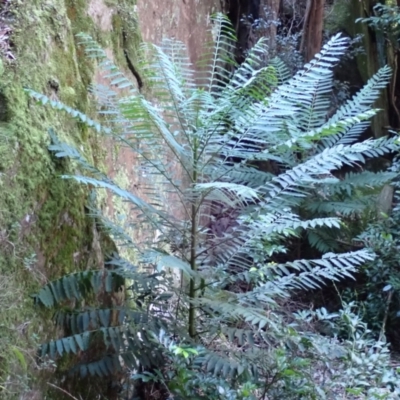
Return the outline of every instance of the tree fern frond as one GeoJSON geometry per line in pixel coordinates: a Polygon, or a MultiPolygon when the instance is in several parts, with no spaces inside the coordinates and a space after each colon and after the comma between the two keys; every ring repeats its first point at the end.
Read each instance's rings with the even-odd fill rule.
{"type": "Polygon", "coordinates": [[[209,352],[204,358],[204,366],[206,371],[211,373],[215,376],[221,375],[225,378],[233,378],[237,375],[243,374],[244,369],[237,361],[229,358],[225,356],[225,357],[220,354],[213,353],[209,352]]]}
{"type": "Polygon", "coordinates": [[[236,42],[236,38],[234,29],[228,17],[220,12],[211,16],[211,32],[213,36],[213,45],[209,46],[204,54],[200,63],[201,68],[203,71],[207,71],[204,77],[200,76],[201,81],[205,80],[207,83],[207,91],[212,92],[217,97],[221,87],[223,87],[226,83],[226,77],[230,75],[230,70],[226,65],[236,65],[231,55],[234,53],[236,42]]]}
{"type": "Polygon", "coordinates": [[[251,224],[253,229],[263,234],[267,237],[273,233],[284,234],[285,236],[289,236],[299,229],[307,230],[319,227],[340,228],[340,220],[337,218],[316,218],[303,221],[296,215],[291,213],[289,209],[285,211],[287,212],[261,215],[251,224]]]}
{"type": "MultiPolygon", "coordinates": [[[[76,365],[70,370],[70,374],[79,374],[82,379],[88,376],[94,377],[97,376],[101,378],[105,377],[110,376],[118,372],[122,371],[123,367],[120,362],[119,356],[114,354],[106,355],[100,359],[89,363],[81,363],[76,365]]],[[[136,367],[138,364],[128,364],[127,367],[136,367]]]]}
{"type": "Polygon", "coordinates": [[[66,275],[59,279],[51,282],[43,287],[37,294],[32,296],[37,304],[42,304],[47,307],[53,307],[58,303],[74,299],[81,300],[91,291],[98,292],[104,290],[109,293],[117,289],[116,285],[121,281],[119,276],[116,272],[108,270],[90,270],[88,271],[78,272],[66,275]]]}
{"type": "Polygon", "coordinates": [[[247,271],[253,264],[253,259],[250,254],[256,254],[260,241],[274,234],[282,235],[287,237],[297,235],[299,229],[313,229],[319,227],[340,228],[340,221],[336,218],[321,218],[303,221],[289,211],[284,212],[267,214],[258,216],[255,220],[247,224],[246,217],[236,226],[234,233],[225,233],[220,237],[210,238],[210,248],[217,248],[213,252],[214,256],[219,264],[227,270],[233,269],[239,272],[247,271]]]}
{"type": "Polygon", "coordinates": [[[98,132],[110,133],[111,132],[109,128],[105,127],[98,122],[90,118],[85,114],[64,104],[61,102],[54,100],[52,100],[48,97],[42,94],[36,92],[30,89],[25,89],[25,91],[28,95],[44,105],[48,104],[52,107],[56,109],[64,111],[72,117],[76,119],[90,127],[94,128],[98,132]]]}
{"type": "Polygon", "coordinates": [[[166,269],[176,269],[182,271],[186,276],[194,278],[199,278],[199,276],[195,271],[191,269],[188,262],[172,255],[162,252],[163,251],[153,249],[145,252],[143,256],[147,261],[152,263],[156,265],[157,270],[162,271],[166,269]]]}
{"type": "MultiPolygon", "coordinates": [[[[290,148],[296,144],[300,145],[302,149],[307,149],[311,147],[309,143],[325,139],[323,138],[336,137],[342,135],[354,127],[358,127],[361,126],[375,116],[378,111],[373,109],[336,122],[329,121],[318,128],[308,131],[304,133],[298,130],[289,130],[291,133],[291,138],[284,144],[290,148]],[[292,135],[294,131],[296,135],[292,135]]],[[[324,149],[318,147],[320,153],[324,149]]]]}
{"type": "MultiPolygon", "coordinates": [[[[379,70],[355,96],[342,105],[339,109],[329,120],[327,124],[331,125],[364,112],[371,108],[374,103],[378,98],[381,92],[387,85],[391,77],[391,69],[388,65],[379,70]]],[[[336,144],[350,144],[359,138],[360,134],[365,130],[368,125],[368,122],[362,122],[347,130],[338,134],[326,137],[322,141],[320,147],[321,150],[336,144]]]]}
{"type": "MultiPolygon", "coordinates": [[[[284,124],[292,118],[296,121],[295,125],[298,132],[297,137],[302,131],[308,137],[316,135],[324,118],[323,114],[327,111],[329,104],[328,97],[331,91],[331,82],[332,76],[331,71],[332,65],[338,61],[338,57],[344,52],[346,39],[336,36],[326,46],[319,56],[285,84],[280,86],[272,94],[268,102],[269,106],[254,105],[252,124],[244,124],[245,128],[236,127],[242,140],[246,143],[254,143],[254,148],[249,152],[255,152],[276,146],[276,139],[279,134],[280,147],[285,138],[284,124]],[[310,130],[315,133],[310,134],[310,130]]],[[[359,123],[363,119],[370,118],[374,113],[367,111],[343,120],[336,124],[332,123],[324,126],[325,131],[320,136],[331,135],[337,133],[336,129],[340,131],[359,123]]],[[[286,134],[286,141],[295,139],[286,134]]]]}
{"type": "Polygon", "coordinates": [[[222,333],[228,337],[229,341],[229,342],[234,343],[235,339],[239,345],[242,346],[248,343],[252,345],[254,345],[254,340],[257,335],[252,329],[243,329],[234,327],[226,326],[222,326],[221,329],[222,333]]]}
{"type": "Polygon", "coordinates": [[[398,175],[394,172],[373,172],[368,170],[360,172],[350,172],[346,173],[343,179],[324,185],[324,192],[331,196],[338,194],[345,194],[350,197],[354,191],[354,189],[358,187],[366,189],[371,189],[378,188],[391,181],[398,175]]]}
{"type": "Polygon", "coordinates": [[[314,213],[323,214],[334,214],[343,216],[347,217],[358,214],[362,214],[367,208],[371,206],[372,200],[376,198],[376,196],[364,196],[360,198],[352,200],[346,199],[343,201],[315,201],[307,203],[306,208],[314,213]]]}
{"type": "Polygon", "coordinates": [[[259,199],[257,192],[253,189],[246,186],[234,183],[222,182],[210,182],[208,183],[199,183],[195,186],[194,190],[201,193],[205,192],[204,196],[203,194],[204,199],[221,201],[225,203],[225,199],[229,207],[235,207],[238,203],[242,206],[255,201],[259,199]],[[221,196],[215,195],[215,192],[223,194],[221,196]]]}
{"type": "Polygon", "coordinates": [[[137,91],[136,87],[129,78],[128,79],[112,61],[108,59],[107,55],[103,48],[89,35],[85,33],[81,32],[76,35],[79,40],[80,40],[79,44],[83,45],[85,50],[86,55],[90,58],[95,58],[100,62],[99,66],[102,71],[106,72],[105,78],[109,79],[111,85],[115,87],[120,90],[124,89],[126,90],[128,89],[132,92],[136,93],[137,91]]]}
{"type": "MultiPolygon", "coordinates": [[[[153,129],[156,129],[169,147],[172,152],[183,165],[187,165],[186,160],[188,155],[183,146],[179,144],[173,134],[170,130],[168,125],[165,120],[161,117],[158,109],[147,100],[141,99],[141,104],[143,105],[144,109],[151,121],[154,127],[153,129]]],[[[133,103],[128,99],[122,103],[124,112],[128,112],[130,116],[132,112],[129,106],[133,103]]]]}
{"type": "Polygon", "coordinates": [[[336,35],[322,48],[320,53],[315,56],[314,59],[285,84],[280,86],[272,97],[277,99],[281,97],[285,99],[297,107],[299,111],[299,118],[298,122],[302,130],[307,131],[315,128],[319,126],[321,119],[323,119],[329,107],[329,98],[332,88],[332,68],[339,60],[346,50],[348,40],[340,35],[336,35]]]}
{"type": "MultiPolygon", "coordinates": [[[[113,323],[119,325],[132,323],[136,326],[153,325],[146,310],[140,310],[140,306],[136,309],[128,309],[122,305],[118,307],[108,308],[90,308],[79,311],[75,309],[70,311],[60,310],[57,311],[54,316],[54,320],[57,325],[63,328],[70,330],[72,334],[81,334],[89,330],[96,330],[102,328],[109,328],[113,323]]],[[[144,298],[147,292],[143,292],[135,293],[135,298],[144,298]]],[[[156,296],[155,292],[153,295],[156,296]]]]}
{"type": "Polygon", "coordinates": [[[193,136],[191,133],[194,120],[196,116],[196,110],[193,106],[190,100],[190,96],[194,88],[194,81],[192,69],[182,43],[175,41],[165,39],[160,47],[153,45],[152,50],[154,62],[148,67],[152,69],[154,75],[150,82],[152,86],[152,90],[156,92],[159,100],[164,106],[165,117],[169,118],[169,123],[173,125],[179,131],[182,136],[181,140],[185,140],[188,144],[192,145],[191,141],[193,136]]]}
{"type": "Polygon", "coordinates": [[[246,298],[250,298],[254,295],[261,300],[265,294],[271,289],[271,283],[283,291],[295,289],[300,289],[304,290],[320,288],[323,283],[327,281],[336,281],[344,277],[351,277],[356,272],[358,268],[366,262],[374,259],[374,254],[365,250],[340,254],[328,253],[324,255],[321,259],[309,260],[298,260],[282,264],[270,264],[264,267],[265,273],[272,271],[279,276],[272,281],[262,284],[253,293],[242,295],[246,298]],[[297,273],[291,272],[292,271],[297,271],[297,273]]]}
{"type": "Polygon", "coordinates": [[[315,248],[322,253],[326,253],[334,251],[339,251],[340,247],[335,237],[339,232],[339,230],[325,229],[315,229],[307,232],[307,239],[311,246],[315,248]]]}
{"type": "Polygon", "coordinates": [[[89,58],[96,58],[101,60],[107,58],[106,53],[102,47],[89,35],[85,33],[81,32],[76,35],[76,37],[81,41],[77,44],[83,45],[85,49],[85,51],[89,58]]]}
{"type": "Polygon", "coordinates": [[[110,235],[110,237],[122,247],[128,246],[139,251],[139,246],[126,231],[125,227],[118,225],[113,221],[105,216],[97,209],[90,206],[88,215],[101,223],[102,228],[110,235]]]}
{"type": "Polygon", "coordinates": [[[53,340],[47,343],[42,344],[37,354],[43,359],[48,354],[52,359],[56,359],[58,356],[62,356],[64,353],[68,354],[72,353],[75,354],[79,351],[85,351],[89,349],[90,332],[84,332],[83,334],[70,336],[57,340],[53,340]]]}
{"type": "Polygon", "coordinates": [[[292,76],[286,64],[278,57],[275,57],[270,61],[270,65],[274,67],[278,78],[278,84],[281,85],[286,83],[292,76]]]}
{"type": "Polygon", "coordinates": [[[271,92],[271,90],[277,86],[278,80],[276,77],[276,69],[271,69],[271,67],[263,67],[263,58],[267,51],[268,47],[265,40],[262,38],[250,49],[249,53],[243,63],[235,69],[232,76],[224,89],[223,97],[227,96],[230,92],[241,95],[243,99],[251,102],[258,101],[264,101],[271,92]]]}
{"type": "MultiPolygon", "coordinates": [[[[261,329],[267,326],[270,327],[270,322],[272,322],[268,315],[268,312],[259,307],[254,306],[254,301],[257,297],[253,295],[251,299],[242,295],[235,295],[234,293],[230,293],[230,301],[223,301],[204,297],[199,300],[200,304],[205,305],[216,312],[220,313],[225,321],[233,320],[234,321],[243,321],[253,325],[255,327],[261,329]]],[[[263,299],[264,304],[267,304],[266,296],[269,297],[269,292],[263,299]]],[[[270,304],[273,304],[272,300],[270,304]]]]}
{"type": "Polygon", "coordinates": [[[49,135],[51,138],[52,144],[48,147],[50,151],[54,152],[55,156],[59,158],[67,157],[71,160],[75,161],[82,169],[97,179],[97,180],[106,182],[113,185],[113,183],[105,174],[88,162],[76,148],[69,145],[60,141],[57,136],[52,129],[49,129],[49,135]]]}
{"type": "Polygon", "coordinates": [[[133,208],[139,210],[147,222],[154,225],[159,218],[163,219],[163,211],[155,208],[150,204],[128,191],[121,188],[112,182],[109,182],[85,176],[75,175],[64,175],[63,178],[76,180],[77,182],[97,188],[102,188],[107,189],[119,197],[128,201],[132,204],[133,208]]]}
{"type": "MultiPolygon", "coordinates": [[[[104,107],[102,114],[112,117],[110,121],[120,126],[125,125],[125,133],[118,138],[126,145],[136,152],[151,169],[161,176],[165,177],[169,183],[173,183],[173,178],[164,165],[158,163],[154,157],[153,153],[165,154],[165,142],[176,157],[182,161],[180,165],[187,165],[182,158],[187,156],[183,148],[176,140],[169,127],[159,115],[160,110],[137,93],[134,86],[131,91],[132,95],[116,101],[116,93],[106,89],[97,87],[94,92],[97,98],[101,100],[104,107]],[[156,138],[161,133],[162,138],[156,138]]],[[[182,103],[182,87],[194,85],[190,77],[190,71],[187,58],[182,52],[182,44],[166,40],[163,45],[169,56],[174,56],[172,63],[160,47],[150,45],[155,61],[151,66],[164,73],[166,78],[162,81],[169,95],[169,99],[176,100],[171,102],[176,105],[182,103]],[[182,82],[174,78],[180,66],[182,82]]],[[[105,77],[110,80],[110,84],[121,90],[128,87],[128,81],[111,62],[106,59],[100,66],[106,73],[105,77]]],[[[98,48],[90,37],[83,35],[83,42],[87,49],[98,48]]],[[[182,123],[186,114],[179,113],[175,106],[174,115],[175,121],[182,123]]],[[[168,115],[171,108],[166,100],[165,110],[168,115]]],[[[188,125],[191,121],[186,121],[184,125],[188,125]]],[[[178,185],[172,185],[177,191],[178,185]]],[[[107,129],[108,134],[114,133],[107,129]]],[[[184,129],[181,124],[180,130],[184,129]]],[[[154,90],[161,91],[155,87],[154,90]]],[[[162,203],[161,199],[158,203],[162,203]]]]}
{"type": "Polygon", "coordinates": [[[114,266],[114,270],[107,269],[97,270],[91,270],[72,273],[50,282],[41,289],[38,293],[32,296],[37,304],[41,304],[47,307],[53,307],[57,304],[62,302],[74,300],[81,300],[91,292],[97,294],[101,292],[111,293],[117,291],[120,286],[124,284],[125,279],[133,280],[137,294],[139,295],[143,292],[153,292],[160,284],[158,280],[159,275],[157,273],[150,275],[139,271],[128,262],[118,257],[114,257],[107,264],[114,266]]]}
{"type": "Polygon", "coordinates": [[[253,189],[258,189],[260,185],[260,182],[267,182],[271,180],[274,175],[270,172],[263,171],[254,167],[245,165],[238,165],[230,166],[225,164],[219,165],[218,171],[214,171],[210,178],[217,178],[214,180],[233,182],[241,185],[245,185],[253,189]]]}
{"type": "MultiPolygon", "coordinates": [[[[105,264],[115,269],[116,274],[124,279],[130,281],[130,286],[126,289],[133,291],[133,298],[136,296],[141,296],[144,294],[152,293],[154,296],[164,292],[164,287],[163,285],[167,283],[167,279],[162,271],[158,272],[151,268],[147,265],[147,268],[135,266],[127,260],[118,256],[114,256],[105,264]]],[[[146,258],[147,252],[145,252],[141,257],[148,264],[154,261],[154,255],[150,258],[146,258]]]]}
{"type": "Polygon", "coordinates": [[[266,184],[264,190],[268,191],[271,200],[278,196],[282,196],[285,191],[296,189],[296,187],[303,187],[306,183],[310,185],[316,177],[320,176],[329,175],[331,171],[341,168],[344,165],[353,166],[359,164],[364,164],[367,158],[371,158],[378,157],[384,154],[393,152],[398,145],[395,138],[389,139],[383,138],[375,140],[368,140],[361,143],[357,143],[350,146],[340,145],[326,149],[322,152],[312,157],[304,163],[300,164],[288,171],[273,178],[271,183],[266,184]]]}
{"type": "MultiPolygon", "coordinates": [[[[242,304],[252,304],[256,301],[263,302],[274,308],[276,298],[283,298],[288,297],[291,290],[307,290],[319,288],[323,285],[332,280],[336,281],[345,277],[352,278],[358,267],[369,261],[374,260],[374,254],[365,250],[340,254],[328,253],[324,255],[321,259],[307,260],[298,260],[281,264],[271,263],[252,273],[259,276],[268,277],[264,282],[259,280],[259,286],[247,293],[237,295],[233,294],[229,296],[230,301],[227,307],[236,318],[245,316],[249,312],[240,307],[235,310],[237,305],[235,298],[242,304]]],[[[261,318],[260,314],[257,313],[260,322],[270,323],[269,319],[265,317],[261,318]]],[[[237,276],[240,279],[244,278],[246,274],[242,273],[237,276]]],[[[213,300],[207,300],[205,304],[212,305],[213,300]]]]}

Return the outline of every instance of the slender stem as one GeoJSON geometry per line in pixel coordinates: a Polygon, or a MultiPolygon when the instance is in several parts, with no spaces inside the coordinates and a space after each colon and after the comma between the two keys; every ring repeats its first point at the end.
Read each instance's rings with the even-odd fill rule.
{"type": "MultiPolygon", "coordinates": [[[[194,201],[191,208],[191,235],[190,258],[190,265],[192,272],[197,270],[196,258],[197,238],[197,207],[194,201]]],[[[195,278],[191,276],[190,280],[189,291],[189,313],[188,330],[190,337],[194,338],[196,335],[196,327],[195,318],[196,308],[193,301],[196,296],[196,285],[195,278]]],[[[197,142],[196,138],[194,142],[193,153],[193,184],[197,183],[197,142]]]]}
{"type": "Polygon", "coordinates": [[[386,328],[386,324],[388,317],[390,309],[390,307],[393,295],[393,290],[390,290],[390,291],[387,298],[384,316],[382,323],[382,325],[378,341],[380,342],[383,341],[385,334],[386,328]]]}
{"type": "MultiPolygon", "coordinates": [[[[189,294],[189,302],[190,300],[189,309],[189,334],[192,338],[196,336],[195,315],[195,307],[193,301],[196,295],[196,285],[195,278],[191,277],[190,279],[189,294]]],[[[191,247],[191,251],[190,262],[191,270],[194,271],[197,269],[196,262],[196,248],[195,250],[196,242],[196,225],[197,225],[195,221],[196,217],[192,218],[191,247]]],[[[193,205],[192,210],[193,211],[194,206],[193,205]]]]}
{"type": "Polygon", "coordinates": [[[49,382],[47,382],[48,385],[56,389],[57,389],[65,394],[74,400],[78,400],[78,399],[65,390],[60,387],[53,384],[49,382]]]}

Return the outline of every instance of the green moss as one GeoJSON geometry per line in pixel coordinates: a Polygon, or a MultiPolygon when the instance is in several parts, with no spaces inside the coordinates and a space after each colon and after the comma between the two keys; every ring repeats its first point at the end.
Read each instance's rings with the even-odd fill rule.
{"type": "Polygon", "coordinates": [[[65,3],[66,8],[68,17],[71,22],[72,26],[72,32],[74,35],[80,32],[84,32],[89,34],[95,37],[98,31],[90,17],[87,12],[89,2],[85,0],[66,0],[65,3]]]}
{"type": "Polygon", "coordinates": [[[114,14],[112,18],[113,32],[111,36],[112,46],[114,50],[114,57],[117,63],[123,66],[126,62],[122,47],[123,45],[122,31],[124,27],[122,19],[119,14],[114,14]]]}
{"type": "MultiPolygon", "coordinates": [[[[7,287],[0,291],[0,398],[22,398],[32,389],[39,389],[44,393],[48,385],[40,387],[41,377],[50,380],[51,367],[38,374],[32,367],[37,344],[52,335],[51,310],[38,311],[34,308],[29,295],[37,291],[45,281],[75,270],[86,268],[93,258],[93,220],[87,216],[85,209],[88,190],[72,182],[60,179],[59,174],[73,172],[68,162],[56,159],[48,150],[49,140],[47,131],[51,126],[61,138],[83,149],[87,159],[102,162],[97,138],[92,131],[55,110],[35,104],[24,92],[24,86],[56,98],[86,113],[92,113],[96,107],[90,101],[87,91],[88,85],[92,83],[94,68],[93,62],[88,60],[74,35],[81,31],[89,33],[103,44],[112,44],[114,54],[120,53],[120,43],[112,38],[120,35],[120,26],[116,32],[101,32],[93,23],[87,13],[88,2],[84,0],[15,0],[15,26],[13,39],[16,62],[11,65],[2,61],[0,70],[0,282],[7,282],[7,287]],[[26,371],[18,353],[13,348],[20,349],[28,363],[26,371]],[[25,260],[36,253],[38,261],[29,266],[25,260]],[[10,375],[13,379],[13,385],[4,383],[10,375]],[[19,328],[26,323],[27,329],[19,328]]],[[[100,234],[105,253],[115,247],[106,235],[100,234]]],[[[43,396],[49,399],[63,399],[61,392],[57,391],[43,396]]]]}
{"type": "MultiPolygon", "coordinates": [[[[328,10],[325,17],[324,24],[324,28],[331,36],[341,30],[345,29],[347,26],[349,17],[350,9],[350,3],[346,0],[336,0],[328,10]]],[[[355,24],[353,20],[351,25],[355,24]]]]}
{"type": "Polygon", "coordinates": [[[74,106],[79,98],[77,97],[75,89],[72,87],[68,86],[68,87],[63,88],[60,94],[60,99],[63,103],[68,105],[74,107],[74,106]]]}
{"type": "Polygon", "coordinates": [[[138,60],[140,44],[142,41],[141,33],[138,27],[137,15],[134,11],[134,7],[136,4],[136,0],[121,0],[117,6],[116,5],[118,12],[113,15],[112,23],[113,27],[111,35],[113,54],[114,58],[119,65],[126,65],[126,61],[124,53],[124,50],[126,50],[131,60],[134,64],[138,60]],[[128,39],[126,43],[123,42],[123,32],[125,33],[128,39]]]}

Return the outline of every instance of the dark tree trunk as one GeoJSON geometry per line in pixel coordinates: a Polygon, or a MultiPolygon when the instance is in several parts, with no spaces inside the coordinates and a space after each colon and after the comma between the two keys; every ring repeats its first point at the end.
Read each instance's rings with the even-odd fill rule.
{"type": "Polygon", "coordinates": [[[232,23],[235,28],[238,41],[235,57],[237,62],[240,63],[244,61],[246,53],[257,41],[261,37],[265,37],[272,51],[275,47],[275,40],[277,28],[277,23],[281,0],[228,0],[226,4],[226,8],[232,23]],[[257,21],[263,20],[263,27],[261,30],[257,21]]]}
{"type": "Polygon", "coordinates": [[[281,0],[261,0],[260,8],[261,6],[260,14],[266,13],[266,18],[270,23],[263,33],[268,39],[269,45],[273,50],[275,47],[276,38],[277,30],[277,26],[276,22],[278,21],[279,16],[279,12],[281,4],[281,0]]]}
{"type": "MultiPolygon", "coordinates": [[[[363,79],[364,83],[383,66],[388,62],[391,64],[387,53],[388,49],[385,43],[382,33],[372,30],[367,24],[354,22],[359,18],[366,18],[373,15],[373,7],[379,2],[374,0],[351,1],[351,10],[346,29],[353,38],[358,34],[362,35],[363,41],[364,53],[357,56],[356,60],[357,66],[363,79]]],[[[393,108],[390,104],[391,92],[392,92],[393,80],[389,88],[383,91],[379,99],[375,102],[374,107],[382,110],[373,118],[371,126],[374,137],[378,138],[384,136],[387,132],[386,128],[390,125],[389,120],[389,110],[393,108]]]]}
{"type": "Polygon", "coordinates": [[[304,19],[303,34],[301,43],[300,50],[303,55],[306,62],[308,62],[320,51],[322,43],[323,24],[325,0],[308,0],[305,14],[304,19]]]}

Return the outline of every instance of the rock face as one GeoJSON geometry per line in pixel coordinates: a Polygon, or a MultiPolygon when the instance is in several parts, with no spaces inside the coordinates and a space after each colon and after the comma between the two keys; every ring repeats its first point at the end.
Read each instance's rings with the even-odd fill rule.
{"type": "MultiPolygon", "coordinates": [[[[60,138],[76,146],[89,161],[99,165],[105,159],[99,136],[60,112],[37,104],[25,94],[24,88],[30,88],[90,115],[95,113],[95,105],[86,88],[96,80],[95,63],[86,58],[75,34],[82,31],[91,34],[108,52],[121,67],[125,68],[125,58],[122,46],[122,32],[131,33],[131,49],[140,42],[134,13],[121,16],[123,9],[135,6],[131,0],[108,2],[101,0],[36,0],[28,1],[17,0],[1,2],[0,19],[0,32],[8,32],[1,37],[2,65],[0,86],[0,281],[0,316],[0,398],[43,399],[49,385],[41,385],[41,378],[46,380],[53,371],[53,365],[42,365],[40,373],[34,370],[35,364],[34,355],[38,343],[54,335],[50,314],[35,309],[29,296],[47,281],[69,272],[90,268],[102,268],[104,256],[114,245],[97,227],[87,213],[88,190],[70,181],[61,179],[60,175],[74,171],[68,161],[55,158],[48,150],[50,140],[47,129],[52,128],[60,138]]],[[[53,398],[62,399],[62,394],[54,388],[53,398]]]]}
{"type": "Polygon", "coordinates": [[[157,1],[137,0],[137,10],[139,18],[141,31],[143,38],[146,42],[159,43],[164,37],[175,38],[183,42],[186,46],[188,50],[191,62],[196,65],[203,53],[204,47],[211,39],[209,35],[210,23],[210,15],[220,11],[222,6],[226,2],[218,0],[175,0],[157,1]]]}
{"type": "MultiPolygon", "coordinates": [[[[75,35],[80,32],[88,33],[98,41],[118,66],[129,74],[135,66],[135,52],[141,40],[138,24],[138,13],[144,27],[145,39],[158,42],[163,36],[176,37],[188,45],[192,61],[196,63],[206,38],[208,14],[216,11],[220,1],[176,0],[147,2],[131,0],[5,0],[0,3],[0,50],[1,54],[0,77],[0,383],[0,397],[10,399],[63,399],[63,392],[46,384],[54,372],[54,365],[49,363],[37,366],[34,355],[38,344],[54,336],[50,312],[35,310],[29,296],[47,281],[76,270],[102,267],[104,256],[114,245],[87,214],[88,189],[67,180],[60,179],[60,175],[73,172],[73,165],[64,159],[58,159],[47,150],[50,140],[47,129],[52,128],[61,139],[76,146],[89,161],[115,175],[115,165],[124,162],[127,171],[134,160],[110,156],[103,139],[94,132],[60,112],[37,104],[25,94],[24,88],[29,88],[60,101],[89,115],[95,116],[96,104],[86,88],[102,79],[96,70],[94,61],[87,58],[75,35]]],[[[129,175],[120,179],[134,182],[135,175],[129,175]]]]}

